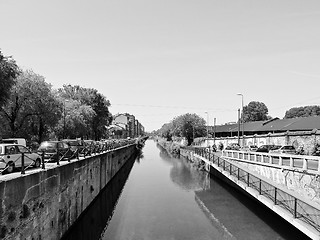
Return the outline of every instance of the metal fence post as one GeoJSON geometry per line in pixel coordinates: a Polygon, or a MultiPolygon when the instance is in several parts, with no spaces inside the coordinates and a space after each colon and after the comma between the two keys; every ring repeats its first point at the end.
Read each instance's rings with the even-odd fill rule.
{"type": "Polygon", "coordinates": [[[277,198],[276,200],[277,196],[277,188],[275,187],[274,201],[275,206],[277,203],[277,198]]]}
{"type": "Polygon", "coordinates": [[[297,218],[297,198],[294,198],[294,218],[297,218]]]}
{"type": "Polygon", "coordinates": [[[261,188],[262,184],[261,179],[259,179],[259,195],[261,195],[261,188]]]}
{"type": "Polygon", "coordinates": [[[23,152],[22,151],[21,160],[21,174],[25,174],[25,156],[23,152]]]}
{"type": "Polygon", "coordinates": [[[59,160],[60,162],[60,155],[59,157],[60,153],[59,155],[59,149],[57,149],[57,165],[60,165],[59,160]]]}
{"type": "Polygon", "coordinates": [[[42,151],[42,155],[41,159],[42,163],[42,169],[45,169],[45,164],[44,157],[45,153],[46,152],[42,151]]]}

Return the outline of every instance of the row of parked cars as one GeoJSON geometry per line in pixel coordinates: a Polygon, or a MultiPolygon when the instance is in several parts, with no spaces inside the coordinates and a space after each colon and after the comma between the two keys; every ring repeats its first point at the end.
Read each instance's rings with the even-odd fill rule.
{"type": "Polygon", "coordinates": [[[116,148],[134,142],[134,140],[124,139],[115,139],[100,141],[89,140],[73,139],[64,139],[60,141],[43,141],[36,150],[32,150],[26,147],[26,143],[20,139],[18,140],[9,140],[11,141],[4,140],[0,142],[0,172],[5,173],[11,173],[17,168],[21,168],[22,164],[22,155],[24,160],[24,165],[26,168],[33,167],[40,167],[43,157],[46,162],[54,162],[76,158],[80,156],[86,157],[85,156],[116,148]]]}
{"type": "Polygon", "coordinates": [[[226,150],[234,150],[238,151],[240,150],[244,151],[259,152],[268,153],[287,154],[299,154],[299,153],[295,148],[294,146],[290,145],[271,145],[273,144],[267,145],[262,145],[259,147],[255,145],[249,145],[242,148],[241,148],[239,144],[235,143],[232,144],[226,147],[226,150]]]}

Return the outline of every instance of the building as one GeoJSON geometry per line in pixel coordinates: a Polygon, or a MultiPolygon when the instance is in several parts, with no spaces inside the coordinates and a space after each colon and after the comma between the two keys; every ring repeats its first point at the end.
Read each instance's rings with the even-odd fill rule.
{"type": "Polygon", "coordinates": [[[242,133],[247,136],[254,135],[259,135],[271,133],[299,132],[300,131],[313,131],[316,129],[320,129],[320,116],[312,116],[308,117],[301,117],[288,119],[284,119],[274,118],[270,120],[263,121],[247,122],[243,124],[236,123],[213,126],[209,126],[209,132],[218,137],[231,137],[238,136],[242,136],[242,133]]]}
{"type": "Polygon", "coordinates": [[[114,116],[112,123],[108,128],[109,132],[109,136],[113,138],[133,138],[144,135],[144,128],[135,117],[135,116],[128,113],[122,113],[114,116]]]}

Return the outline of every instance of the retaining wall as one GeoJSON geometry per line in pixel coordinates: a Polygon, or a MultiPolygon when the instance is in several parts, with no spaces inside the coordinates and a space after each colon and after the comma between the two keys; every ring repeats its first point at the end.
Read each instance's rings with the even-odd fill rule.
{"type": "Polygon", "coordinates": [[[8,178],[0,182],[0,239],[28,239],[32,240],[51,239],[60,239],[63,235],[82,213],[98,195],[100,191],[105,187],[110,180],[131,156],[137,151],[135,144],[124,147],[82,159],[69,162],[61,162],[61,166],[55,166],[44,170],[40,169],[25,174],[15,173],[8,178]]]}

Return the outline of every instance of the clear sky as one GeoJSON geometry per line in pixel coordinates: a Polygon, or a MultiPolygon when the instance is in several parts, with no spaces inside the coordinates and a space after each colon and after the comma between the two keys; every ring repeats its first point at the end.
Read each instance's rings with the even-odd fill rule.
{"type": "Polygon", "coordinates": [[[294,106],[320,105],[320,0],[185,0],[49,0],[0,0],[0,48],[4,55],[11,55],[23,69],[30,69],[46,78],[47,82],[58,88],[64,84],[68,84],[97,89],[101,93],[111,102],[110,113],[127,112],[133,114],[145,127],[147,131],[156,130],[176,116],[186,113],[196,113],[213,125],[213,118],[219,124],[237,121],[237,109],[241,107],[241,97],[236,93],[243,93],[245,106],[251,101],[257,101],[265,103],[269,110],[269,115],[282,118],[287,110],[294,106]]]}

